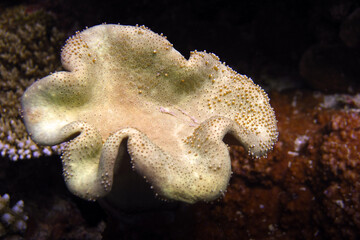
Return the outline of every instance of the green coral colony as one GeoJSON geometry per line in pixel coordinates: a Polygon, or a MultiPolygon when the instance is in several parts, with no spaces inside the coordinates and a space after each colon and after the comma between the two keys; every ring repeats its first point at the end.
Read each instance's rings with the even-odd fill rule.
{"type": "Polygon", "coordinates": [[[117,196],[114,201],[124,205],[136,204],[141,188],[150,188],[146,184],[131,190],[134,184],[129,182],[131,171],[124,171],[127,152],[130,157],[130,164],[137,175],[145,179],[158,196],[164,199],[176,200],[191,203],[199,201],[211,201],[223,195],[226,190],[231,174],[231,165],[228,147],[223,141],[225,136],[231,136],[251,154],[256,157],[264,156],[273,146],[277,138],[276,119],[265,92],[250,79],[237,73],[219,61],[218,57],[211,53],[193,51],[187,61],[162,35],[155,34],[145,27],[105,24],[92,27],[77,33],[68,40],[62,51],[62,63],[66,71],[56,72],[36,82],[26,90],[22,98],[22,108],[25,125],[33,140],[41,145],[54,145],[67,142],[62,157],[65,180],[69,189],[76,195],[89,200],[94,200],[102,197],[117,196]]]}

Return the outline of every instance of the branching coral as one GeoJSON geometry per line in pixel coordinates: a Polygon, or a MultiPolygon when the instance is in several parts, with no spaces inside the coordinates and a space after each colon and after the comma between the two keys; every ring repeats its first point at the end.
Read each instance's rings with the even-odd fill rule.
{"type": "Polygon", "coordinates": [[[24,203],[22,200],[18,201],[12,208],[9,205],[10,198],[8,194],[4,194],[2,197],[0,194],[0,237],[2,237],[6,235],[6,234],[15,233],[23,233],[26,229],[26,222],[28,218],[23,211],[24,203]]]}
{"type": "MultiPolygon", "coordinates": [[[[245,147],[252,156],[259,157],[265,155],[272,147],[277,138],[276,121],[266,93],[250,79],[237,73],[220,62],[215,54],[193,51],[187,61],[164,37],[156,34],[144,27],[138,27],[115,25],[99,25],[78,33],[69,39],[62,51],[62,63],[67,71],[54,73],[34,83],[22,96],[22,107],[25,124],[34,141],[40,144],[51,145],[68,142],[63,154],[64,175],[68,188],[75,194],[86,199],[96,199],[107,195],[111,191],[125,190],[128,183],[127,173],[123,171],[125,150],[130,156],[133,169],[150,183],[157,194],[165,198],[192,203],[200,200],[211,201],[224,194],[231,174],[230,158],[227,146],[222,139],[231,138],[245,147]],[[118,181],[113,182],[114,176],[118,181]]],[[[118,202],[131,198],[125,193],[121,193],[118,202]]]]}
{"type": "Polygon", "coordinates": [[[55,54],[60,47],[59,43],[64,36],[54,27],[52,27],[53,17],[41,10],[31,12],[27,12],[25,7],[18,7],[7,9],[0,14],[0,88],[1,92],[0,99],[0,150],[1,156],[8,156],[13,160],[25,158],[39,157],[44,154],[48,155],[57,150],[56,147],[52,148],[46,147],[47,148],[39,147],[29,138],[24,125],[21,120],[19,112],[20,107],[20,99],[25,89],[33,83],[35,79],[43,76],[54,70],[59,69],[60,64],[55,54]]]}

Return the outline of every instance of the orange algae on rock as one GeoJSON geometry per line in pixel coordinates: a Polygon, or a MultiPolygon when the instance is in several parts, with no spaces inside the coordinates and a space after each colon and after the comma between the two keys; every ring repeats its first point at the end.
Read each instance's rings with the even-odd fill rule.
{"type": "MultiPolygon", "coordinates": [[[[271,103],[277,115],[279,134],[279,141],[275,144],[274,149],[268,156],[257,161],[251,161],[242,147],[232,146],[230,152],[232,159],[233,174],[228,191],[223,200],[213,205],[200,205],[196,211],[196,239],[237,239],[242,236],[247,239],[357,239],[360,234],[360,190],[359,139],[360,114],[352,103],[350,94],[347,98],[350,105],[345,105],[328,108],[324,108],[327,96],[317,93],[302,91],[280,93],[271,93],[271,103]]],[[[343,98],[335,95],[331,97],[342,101],[343,98]]]]}
{"type": "MultiPolygon", "coordinates": [[[[127,188],[129,179],[126,173],[119,176],[115,176],[125,164],[125,151],[130,155],[132,168],[151,184],[157,194],[164,198],[192,203],[202,200],[211,201],[223,195],[226,190],[231,174],[231,166],[228,148],[223,139],[230,136],[252,156],[261,157],[271,150],[277,138],[276,119],[265,92],[250,79],[237,73],[219,61],[218,57],[211,53],[193,51],[187,61],[164,37],[154,33],[145,27],[138,27],[107,24],[93,27],[77,33],[68,40],[62,51],[62,64],[67,71],[56,72],[34,83],[22,96],[22,106],[25,124],[34,141],[40,144],[51,145],[67,142],[63,155],[64,176],[68,187],[73,193],[85,199],[94,200],[127,188]],[[116,184],[112,179],[117,178],[116,184]]],[[[120,203],[129,202],[130,197],[125,193],[116,194],[120,203]]]]}

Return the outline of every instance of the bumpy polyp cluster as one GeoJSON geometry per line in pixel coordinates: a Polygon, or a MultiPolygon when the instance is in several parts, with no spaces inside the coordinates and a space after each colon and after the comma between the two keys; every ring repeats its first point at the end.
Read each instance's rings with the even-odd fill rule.
{"type": "Polygon", "coordinates": [[[258,157],[266,154],[272,147],[277,138],[276,121],[266,93],[250,79],[237,73],[220,62],[215,54],[193,51],[187,61],[164,37],[155,33],[144,27],[113,25],[99,25],[77,33],[68,40],[62,51],[62,64],[67,71],[54,73],[34,83],[24,94],[22,100],[23,114],[27,130],[38,144],[51,145],[68,142],[63,154],[64,176],[69,189],[78,196],[88,199],[96,199],[104,196],[117,186],[113,184],[114,173],[118,172],[124,158],[123,144],[130,157],[133,169],[150,183],[157,194],[165,198],[192,203],[201,200],[210,201],[222,195],[226,189],[231,173],[230,159],[227,145],[223,142],[224,138],[230,136],[245,147],[251,155],[258,157]]]}
{"type": "Polygon", "coordinates": [[[7,193],[2,196],[0,194],[0,238],[5,236],[7,234],[19,233],[23,233],[26,229],[26,222],[28,218],[28,217],[23,211],[24,206],[24,202],[21,200],[16,203],[13,207],[10,207],[10,197],[7,193]]]}

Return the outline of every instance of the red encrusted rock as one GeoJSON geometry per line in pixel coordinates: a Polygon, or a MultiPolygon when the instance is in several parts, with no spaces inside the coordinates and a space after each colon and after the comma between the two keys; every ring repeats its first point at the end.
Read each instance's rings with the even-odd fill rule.
{"type": "Polygon", "coordinates": [[[360,208],[360,169],[358,164],[360,144],[360,115],[356,109],[324,109],[320,103],[325,99],[323,95],[303,92],[290,92],[279,94],[272,94],[270,98],[277,114],[279,133],[279,140],[274,149],[267,158],[259,159],[252,159],[248,157],[243,149],[238,147],[231,147],[233,176],[228,191],[223,200],[211,205],[200,205],[197,210],[197,239],[268,239],[357,239],[360,235],[360,208]]]}

